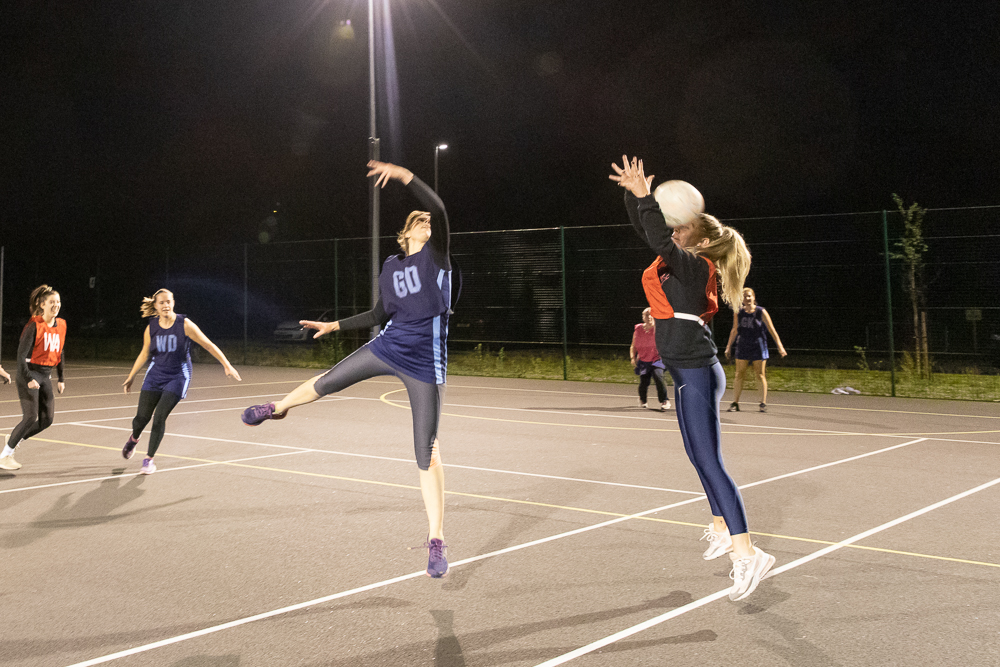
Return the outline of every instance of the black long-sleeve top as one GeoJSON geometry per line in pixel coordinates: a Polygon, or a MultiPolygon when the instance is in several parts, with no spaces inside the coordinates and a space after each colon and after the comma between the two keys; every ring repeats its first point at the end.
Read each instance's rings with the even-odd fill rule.
{"type": "MultiPolygon", "coordinates": [[[[30,378],[28,364],[31,358],[37,335],[37,329],[34,321],[29,321],[25,327],[20,338],[17,352],[18,374],[21,379],[26,383],[30,378]]],[[[64,363],[62,355],[60,355],[60,360],[55,368],[57,372],[58,382],[64,382],[64,363]]]]}
{"type": "MultiPolygon", "coordinates": [[[[717,310],[717,294],[715,290],[715,267],[707,259],[678,246],[673,242],[671,230],[666,224],[662,213],[652,194],[639,199],[626,190],[625,204],[631,224],[640,238],[658,255],[662,263],[650,268],[646,272],[655,270],[665,299],[673,313],[684,313],[700,317],[707,322],[717,310]]],[[[678,368],[699,368],[717,363],[717,349],[708,327],[696,321],[674,317],[663,318],[655,299],[650,297],[650,303],[656,323],[656,343],[661,357],[666,365],[678,368]]],[[[644,273],[644,287],[648,284],[644,273]]]]}
{"type": "MultiPolygon", "coordinates": [[[[450,226],[444,205],[438,194],[414,174],[407,188],[418,200],[430,214],[431,236],[423,251],[430,250],[435,263],[447,271],[451,271],[450,252],[450,226]]],[[[344,319],[340,320],[340,330],[370,328],[376,325],[384,326],[390,319],[384,308],[381,294],[373,309],[344,319]]]]}

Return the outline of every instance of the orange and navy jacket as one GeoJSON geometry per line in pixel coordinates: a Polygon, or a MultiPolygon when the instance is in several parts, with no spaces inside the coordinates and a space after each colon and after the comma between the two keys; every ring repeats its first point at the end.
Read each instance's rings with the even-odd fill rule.
{"type": "Polygon", "coordinates": [[[679,247],[672,241],[672,231],[666,224],[658,205],[652,196],[637,198],[626,191],[625,201],[630,220],[637,233],[659,256],[643,273],[642,285],[656,323],[656,342],[661,357],[666,365],[678,368],[697,368],[711,365],[717,362],[717,349],[707,324],[718,310],[717,269],[711,260],[679,247]]]}
{"type": "Polygon", "coordinates": [[[54,326],[49,326],[41,316],[33,316],[23,329],[18,348],[18,363],[21,378],[28,378],[28,364],[57,369],[59,381],[63,382],[63,360],[62,355],[66,337],[66,321],[57,317],[54,326]]]}

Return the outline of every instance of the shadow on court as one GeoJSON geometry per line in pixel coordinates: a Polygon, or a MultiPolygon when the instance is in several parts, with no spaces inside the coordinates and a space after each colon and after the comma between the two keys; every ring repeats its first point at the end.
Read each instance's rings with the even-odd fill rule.
{"type": "MultiPolygon", "coordinates": [[[[430,610],[438,631],[438,637],[432,642],[414,642],[360,656],[309,663],[309,667],[347,667],[383,667],[387,665],[426,664],[426,657],[429,651],[438,659],[433,663],[439,667],[464,667],[466,661],[474,658],[477,665],[500,665],[527,660],[544,660],[577,648],[577,645],[504,651],[490,651],[491,647],[540,633],[604,622],[646,612],[673,609],[692,602],[693,596],[685,591],[675,591],[665,596],[639,604],[527,623],[458,635],[454,633],[455,612],[451,610],[430,610]]],[[[716,640],[716,632],[702,630],[688,635],[635,643],[643,646],[711,641],[716,640]]],[[[630,644],[626,643],[609,650],[627,650],[630,644]]]]}
{"type": "Polygon", "coordinates": [[[96,487],[72,503],[73,493],[65,493],[59,496],[51,507],[28,524],[3,536],[0,540],[0,547],[11,549],[25,547],[59,530],[97,526],[151,512],[198,499],[191,497],[163,504],[146,507],[127,512],[113,513],[118,509],[140,498],[145,493],[141,486],[144,481],[143,477],[135,477],[121,485],[121,478],[106,479],[96,487]]]}

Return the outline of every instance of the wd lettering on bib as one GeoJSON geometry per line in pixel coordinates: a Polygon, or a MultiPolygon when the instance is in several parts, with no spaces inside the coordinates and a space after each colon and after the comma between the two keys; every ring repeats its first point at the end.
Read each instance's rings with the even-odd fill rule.
{"type": "Polygon", "coordinates": [[[173,352],[177,350],[177,337],[173,334],[168,335],[156,335],[156,342],[157,352],[162,353],[169,352],[173,352]]]}
{"type": "Polygon", "coordinates": [[[392,275],[394,291],[399,298],[404,298],[409,294],[415,294],[420,292],[422,286],[416,266],[406,266],[403,271],[394,271],[392,275]]]}
{"type": "Polygon", "coordinates": [[[60,336],[56,333],[46,333],[43,334],[43,344],[45,352],[59,352],[60,348],[60,336]]]}

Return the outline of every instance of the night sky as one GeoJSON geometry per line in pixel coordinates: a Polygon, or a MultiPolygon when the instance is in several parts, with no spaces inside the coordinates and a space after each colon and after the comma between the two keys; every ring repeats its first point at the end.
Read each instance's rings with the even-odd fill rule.
{"type": "MultiPolygon", "coordinates": [[[[380,85],[382,155],[433,182],[433,145],[448,142],[440,163],[441,192],[456,231],[625,222],[618,188],[607,180],[610,162],[625,152],[645,157],[648,173],[691,181],[704,192],[708,210],[720,218],[891,209],[890,192],[929,207],[1000,204],[1000,13],[997,2],[706,2],[702,0],[597,3],[559,0],[390,0],[398,99],[390,106],[385,78],[380,85]]],[[[368,235],[365,169],[368,133],[367,4],[361,0],[40,2],[15,0],[4,7],[2,87],[4,106],[2,243],[13,249],[36,242],[41,229],[51,243],[151,252],[154,247],[256,242],[263,221],[280,201],[276,241],[368,235]]],[[[382,229],[395,232],[410,202],[388,193],[382,229]]]]}

